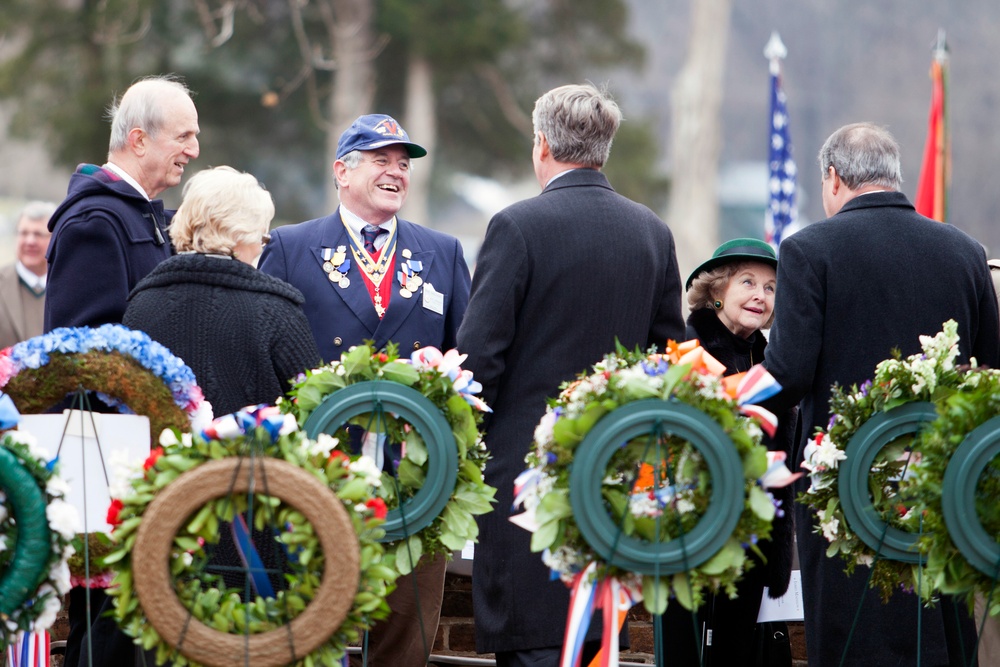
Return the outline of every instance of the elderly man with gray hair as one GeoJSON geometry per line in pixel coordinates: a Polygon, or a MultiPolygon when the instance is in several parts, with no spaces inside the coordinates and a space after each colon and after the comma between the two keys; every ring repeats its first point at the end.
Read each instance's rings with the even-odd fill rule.
{"type": "Polygon", "coordinates": [[[45,309],[45,331],[60,327],[94,326],[121,321],[130,291],[158,264],[173,253],[165,230],[172,215],[157,197],[166,190],[180,184],[186,165],[199,156],[198,115],[188,88],[173,76],[156,76],[138,80],[110,107],[111,131],[107,164],[100,166],[85,163],[71,176],[67,196],[49,222],[52,237],[48,257],[48,293],[45,309]]]}
{"type": "Polygon", "coordinates": [[[47,227],[49,219],[57,207],[54,203],[38,201],[28,203],[21,211],[17,219],[16,228],[15,263],[0,268],[0,350],[20,341],[39,335],[43,332],[44,309],[47,265],[46,253],[51,235],[47,227]]]}
{"type": "MultiPolygon", "coordinates": [[[[783,388],[770,407],[779,409],[800,404],[801,433],[795,470],[801,462],[805,441],[829,423],[831,386],[860,385],[871,376],[877,364],[899,350],[903,357],[920,352],[919,335],[934,335],[949,318],[958,322],[960,364],[974,357],[983,365],[997,366],[1000,338],[997,302],[983,246],[953,225],[936,222],[918,214],[900,189],[900,148],[887,129],[871,123],[857,123],[839,128],[826,141],[819,154],[823,206],[828,220],[809,225],[780,244],[774,320],[764,363],[783,388]]],[[[964,606],[944,595],[934,608],[920,609],[920,602],[911,591],[898,590],[886,604],[866,585],[867,567],[845,575],[843,561],[827,555],[828,542],[815,530],[814,517],[805,505],[797,505],[795,518],[803,587],[806,637],[810,667],[849,665],[914,665],[922,658],[925,665],[968,665],[976,640],[974,627],[964,606]],[[856,624],[864,631],[851,633],[856,624]]]]}

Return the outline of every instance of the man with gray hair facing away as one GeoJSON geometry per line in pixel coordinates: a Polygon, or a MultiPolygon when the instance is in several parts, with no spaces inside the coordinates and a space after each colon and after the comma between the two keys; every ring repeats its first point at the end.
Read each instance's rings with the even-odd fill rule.
{"type": "MultiPolygon", "coordinates": [[[[495,652],[498,667],[554,667],[560,660],[570,594],[564,583],[553,581],[539,554],[529,551],[531,534],[508,521],[515,477],[523,470],[535,429],[546,408],[546,398],[557,396],[561,382],[571,380],[615,348],[616,338],[627,348],[655,346],[662,350],[668,339],[680,340],[686,330],[681,314],[681,285],[671,231],[651,210],[616,193],[602,172],[623,115],[608,94],[588,84],[557,87],[537,99],[533,113],[534,139],[532,158],[541,194],[500,211],[490,221],[478,260],[468,309],[458,334],[459,351],[469,354],[465,366],[483,386],[482,396],[494,410],[483,426],[491,458],[486,468],[486,482],[497,488],[497,510],[477,518],[481,532],[475,551],[473,589],[477,652],[495,652]]],[[[599,645],[599,623],[594,622],[587,636],[584,665],[599,645]]]]}
{"type": "Polygon", "coordinates": [[[45,331],[60,327],[94,326],[121,321],[130,291],[158,264],[173,253],[165,230],[172,215],[157,197],[167,189],[180,184],[186,165],[199,156],[197,111],[186,86],[172,76],[155,76],[136,81],[109,110],[111,133],[107,163],[101,167],[90,164],[80,165],[71,177],[67,196],[48,224],[53,234],[49,250],[48,289],[45,311],[45,331]]]}
{"type": "MultiPolygon", "coordinates": [[[[975,357],[980,365],[997,366],[1000,339],[997,302],[984,251],[979,243],[955,227],[920,216],[899,188],[901,183],[899,147],[887,129],[865,122],[841,127],[826,140],[819,155],[823,206],[828,220],[812,224],[784,240],[780,246],[774,321],[765,355],[765,365],[784,389],[767,407],[780,409],[800,403],[801,437],[793,469],[799,469],[805,442],[829,423],[831,385],[849,387],[871,378],[877,364],[899,350],[903,357],[920,352],[919,335],[935,335],[949,318],[958,322],[960,365],[975,357]]],[[[973,654],[976,632],[965,607],[944,595],[934,608],[924,608],[912,592],[899,590],[883,605],[877,590],[866,587],[868,568],[859,568],[849,577],[840,558],[826,556],[827,540],[816,532],[811,509],[797,503],[795,519],[802,576],[807,647],[810,667],[836,667],[840,665],[916,665],[920,656],[925,666],[966,665],[973,654]],[[851,633],[856,613],[859,631],[851,633]]],[[[798,490],[804,491],[809,479],[800,480],[798,490]]]]}
{"type": "Polygon", "coordinates": [[[50,235],[47,224],[56,207],[55,203],[35,201],[28,203],[19,214],[16,225],[15,263],[0,268],[0,350],[18,342],[39,335],[43,332],[44,308],[47,266],[46,256],[50,235]]]}

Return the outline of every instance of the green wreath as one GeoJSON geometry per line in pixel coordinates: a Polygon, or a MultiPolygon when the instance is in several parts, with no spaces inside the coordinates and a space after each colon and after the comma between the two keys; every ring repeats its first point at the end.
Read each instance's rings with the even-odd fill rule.
{"type": "Polygon", "coordinates": [[[397,573],[387,562],[380,542],[386,506],[371,494],[377,479],[336,450],[333,438],[307,439],[301,431],[276,427],[283,419],[274,407],[238,413],[246,434],[218,428],[201,436],[165,437],[132,482],[130,495],[117,500],[110,515],[116,548],[105,560],[117,573],[108,594],[114,598],[114,615],[122,629],[146,650],[156,648],[157,664],[170,660],[175,665],[226,664],[335,664],[375,621],[389,615],[385,597],[393,589],[397,573]],[[256,531],[273,531],[287,558],[283,574],[270,573],[283,582],[273,597],[243,588],[228,587],[211,559],[223,522],[235,522],[242,515],[256,531]],[[350,532],[356,534],[354,565],[344,566],[340,554],[322,546],[352,550],[342,528],[328,521],[315,520],[327,511],[306,507],[318,501],[337,503],[343,508],[350,532]],[[332,491],[328,502],[309,487],[317,483],[332,491]],[[179,516],[174,506],[193,504],[190,516],[179,516]],[[278,479],[277,474],[305,476],[301,482],[278,479]],[[213,487],[207,480],[231,482],[233,488],[213,487]],[[349,586],[348,595],[331,592],[334,585],[349,586]],[[144,556],[169,552],[168,558],[144,556]],[[288,499],[296,492],[305,498],[288,499]]]}
{"type": "Polygon", "coordinates": [[[33,437],[25,432],[11,431],[0,437],[0,651],[13,641],[18,631],[42,631],[51,627],[61,606],[61,596],[70,590],[70,577],[67,560],[73,553],[73,538],[79,522],[75,509],[64,500],[69,488],[48,461],[48,454],[38,448],[33,437]]]}
{"type": "Polygon", "coordinates": [[[842,557],[847,573],[852,573],[859,564],[872,567],[870,583],[886,601],[900,588],[913,589],[927,585],[919,570],[919,535],[933,529],[925,522],[921,526],[921,512],[915,509],[917,502],[899,481],[912,473],[922,451],[918,435],[933,421],[933,406],[957,392],[965,375],[954,365],[958,352],[957,324],[950,319],[936,336],[919,336],[923,352],[903,359],[899,353],[877,365],[873,379],[847,391],[838,386],[833,387],[830,402],[831,420],[826,430],[819,430],[805,449],[803,467],[809,471],[811,486],[797,499],[817,513],[816,531],[830,542],[826,555],[842,557]]]}
{"type": "Polygon", "coordinates": [[[744,416],[721,380],[721,366],[705,367],[680,354],[685,350],[701,353],[694,341],[677,346],[671,342],[666,356],[620,348],[595,365],[591,373],[564,385],[535,430],[535,449],[526,458],[527,468],[515,481],[515,503],[526,510],[511,520],[532,531],[531,548],[568,585],[573,585],[579,574],[596,563],[598,580],[615,579],[640,596],[649,612],[662,615],[672,597],[689,610],[701,605],[706,590],[736,596],[736,584],[753,562],[746,552],[760,553],[756,541],[768,539],[779,506],[759,481],[768,471],[768,458],[758,423],[744,416]]]}
{"type": "Polygon", "coordinates": [[[996,501],[1000,494],[1000,460],[993,455],[997,450],[997,416],[1000,412],[1000,370],[981,369],[969,372],[957,391],[938,404],[939,417],[924,432],[920,443],[921,459],[913,468],[913,475],[904,482],[903,491],[914,499],[922,513],[925,530],[919,542],[926,564],[922,574],[927,584],[922,590],[925,598],[931,599],[936,592],[967,597],[970,605],[976,592],[990,599],[989,615],[1000,615],[1000,589],[997,585],[997,575],[1000,568],[1000,505],[996,501]]]}
{"type": "Polygon", "coordinates": [[[399,359],[397,346],[391,344],[381,353],[366,344],[350,348],[337,362],[305,373],[288,393],[292,400],[278,402],[282,409],[294,414],[300,425],[311,433],[319,430],[334,434],[346,451],[350,437],[345,426],[349,423],[368,431],[385,433],[388,443],[401,443],[401,457],[384,472],[377,492],[389,508],[388,549],[400,574],[410,573],[424,555],[450,554],[478,538],[475,516],[491,511],[496,489],[486,484],[482,475],[488,456],[480,435],[481,413],[490,409],[475,395],[479,389],[470,372],[459,368],[465,356],[453,350],[443,353],[430,346],[414,352],[410,359],[399,359]],[[419,520],[420,529],[403,522],[408,513],[419,520]]]}

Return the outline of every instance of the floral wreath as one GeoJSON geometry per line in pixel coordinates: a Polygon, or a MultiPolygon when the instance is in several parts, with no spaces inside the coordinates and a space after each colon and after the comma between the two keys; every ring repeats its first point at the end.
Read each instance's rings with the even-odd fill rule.
{"type": "MultiPolygon", "coordinates": [[[[938,418],[922,432],[920,445],[921,459],[912,467],[912,475],[903,482],[901,492],[913,498],[923,515],[923,531],[920,537],[920,550],[926,556],[922,576],[929,583],[920,590],[928,600],[937,591],[968,597],[970,608],[976,593],[989,600],[989,615],[1000,616],[1000,588],[997,584],[996,569],[1000,564],[990,558],[987,566],[976,567],[956,544],[957,525],[949,525],[943,505],[956,490],[950,487],[947,470],[957,460],[956,451],[967,436],[1000,413],[1000,371],[993,369],[975,369],[966,375],[957,391],[938,403],[938,418]]],[[[991,545],[1000,531],[1000,505],[995,501],[1000,495],[1000,461],[993,457],[977,481],[965,476],[957,482],[964,488],[974,481],[974,509],[959,508],[967,518],[972,514],[989,536],[991,545]]]]}
{"type": "Polygon", "coordinates": [[[11,396],[20,411],[26,414],[38,413],[58,403],[81,386],[94,391],[121,412],[149,416],[153,442],[165,427],[189,430],[192,418],[210,420],[210,405],[205,401],[191,369],[165,347],[149,338],[144,332],[129,329],[119,324],[106,324],[98,327],[58,328],[0,351],[0,387],[11,396]]]}
{"type": "MultiPolygon", "coordinates": [[[[762,427],[774,434],[775,416],[752,404],[781,390],[761,366],[749,373],[723,378],[724,367],[694,341],[677,344],[670,340],[666,355],[619,348],[593,367],[593,373],[564,384],[535,429],[533,451],[524,459],[529,467],[515,481],[515,504],[526,510],[510,520],[532,532],[531,551],[542,552],[542,561],[574,591],[574,606],[579,588],[595,581],[620,584],[634,603],[641,599],[652,614],[663,614],[671,597],[689,610],[701,604],[706,589],[735,596],[737,581],[753,564],[746,551],[758,552],[757,541],[770,538],[772,518],[784,511],[766,488],[783,486],[798,478],[785,468],[783,453],[767,451],[761,443],[762,427]],[[733,531],[723,537],[722,545],[705,560],[675,573],[656,576],[654,568],[642,574],[608,562],[587,540],[581,530],[582,515],[571,506],[571,482],[586,471],[572,469],[586,439],[617,415],[641,404],[646,399],[657,399],[657,405],[683,405],[700,412],[700,418],[721,428],[721,445],[729,456],[737,456],[733,508],[738,515],[733,531]]],[[[696,528],[722,484],[713,489],[707,468],[705,452],[669,430],[660,434],[636,432],[625,442],[613,437],[610,444],[620,443],[605,469],[596,470],[600,494],[595,511],[624,518],[616,526],[622,540],[636,536],[648,545],[678,540],[696,528]]]]}
{"type": "MultiPolygon", "coordinates": [[[[200,436],[168,429],[161,436],[159,445],[108,509],[115,549],[106,560],[117,571],[108,595],[114,598],[114,615],[121,628],[145,649],[157,648],[157,665],[169,659],[177,666],[204,664],[188,653],[214,647],[184,645],[185,631],[192,645],[196,620],[241,648],[245,640],[271,633],[287,645],[286,632],[320,595],[324,576],[347,578],[348,573],[330,572],[330,555],[321,550],[320,526],[310,523],[304,513],[278,497],[263,495],[268,476],[258,479],[252,507],[245,492],[209,500],[179,526],[170,548],[170,584],[188,616],[179,637],[162,637],[152,616],[159,611],[159,601],[144,609],[139,587],[147,573],[139,571],[146,565],[134,558],[144,521],[150,521],[150,504],[184,473],[239,457],[251,466],[255,460],[288,462],[329,488],[346,511],[360,547],[358,588],[340,595],[345,611],[342,624],[335,628],[327,610],[320,610],[328,636],[306,655],[296,654],[293,664],[332,664],[344,657],[348,645],[360,642],[362,632],[390,613],[385,600],[398,575],[385,559],[383,546],[377,541],[386,512],[385,504],[373,495],[373,488],[381,482],[379,473],[363,462],[352,462],[336,448],[337,440],[324,434],[311,441],[275,407],[256,406],[215,420],[200,436]],[[285,590],[263,593],[256,585],[252,591],[227,587],[222,578],[206,569],[212,554],[210,546],[218,542],[221,522],[236,523],[251,516],[250,528],[257,531],[272,530],[288,559],[283,576],[285,590]]],[[[217,664],[232,664],[239,656],[222,651],[217,664]]],[[[244,564],[254,562],[237,547],[244,564]]],[[[343,538],[336,527],[334,540],[343,538]]],[[[252,645],[250,653],[259,658],[252,645]]]]}
{"type": "MultiPolygon", "coordinates": [[[[10,431],[0,436],[0,449],[10,453],[19,465],[30,474],[42,492],[46,505],[44,509],[51,547],[41,578],[35,585],[29,584],[30,599],[16,608],[0,614],[0,646],[5,647],[15,641],[17,632],[41,632],[51,627],[61,606],[61,599],[70,589],[70,576],[68,560],[74,553],[73,541],[79,522],[75,508],[64,500],[70,490],[45,450],[39,447],[34,437],[25,431],[10,431]]],[[[20,538],[18,522],[11,506],[11,489],[0,488],[0,572],[10,574],[20,550],[16,548],[20,538]]]]}
{"type": "MultiPolygon", "coordinates": [[[[408,574],[424,555],[446,554],[463,549],[468,541],[478,539],[478,528],[474,517],[491,511],[496,489],[484,483],[483,472],[488,455],[479,430],[483,412],[492,411],[477,395],[482,386],[473,380],[472,372],[459,367],[467,356],[452,349],[444,353],[430,346],[413,352],[410,359],[399,358],[397,345],[390,343],[384,351],[375,351],[370,344],[355,346],[343,354],[340,360],[301,375],[289,393],[290,401],[279,400],[279,406],[293,414],[301,426],[306,425],[310,417],[324,402],[338,391],[355,384],[374,382],[399,385],[416,391],[430,402],[443,416],[451,430],[457,450],[457,472],[454,488],[441,511],[423,528],[391,542],[388,547],[399,573],[408,574]]],[[[392,511],[419,492],[427,479],[430,462],[426,437],[404,419],[391,413],[377,414],[367,407],[372,401],[365,401],[366,408],[348,421],[366,430],[385,432],[385,442],[402,444],[398,459],[383,465],[382,482],[377,492],[392,511]]],[[[345,428],[337,427],[336,435],[344,451],[353,459],[360,455],[350,450],[350,438],[345,428]]]]}
{"type": "MultiPolygon", "coordinates": [[[[211,405],[206,401],[191,369],[165,347],[141,331],[129,329],[119,324],[106,324],[98,327],[58,328],[0,351],[0,388],[11,397],[22,414],[38,414],[57,404],[80,387],[97,391],[103,401],[116,407],[122,413],[143,415],[149,418],[152,443],[166,427],[189,431],[192,423],[206,423],[211,420],[211,405]]],[[[109,542],[103,533],[80,534],[86,545],[70,561],[73,584],[105,588],[110,575],[93,567],[109,550],[109,542]],[[88,580],[84,553],[89,553],[91,564],[88,580]]]]}
{"type": "MultiPolygon", "coordinates": [[[[798,498],[818,515],[815,530],[829,541],[828,556],[839,554],[844,560],[849,574],[858,564],[872,567],[870,585],[878,588],[886,601],[900,586],[910,591],[921,585],[918,562],[885,557],[885,551],[878,552],[858,534],[859,525],[851,526],[845,513],[841,472],[847,459],[847,446],[866,423],[895,409],[920,402],[939,404],[957,391],[964,381],[964,373],[954,365],[959,352],[956,321],[948,320],[936,336],[919,336],[922,352],[903,359],[898,351],[877,365],[872,379],[847,391],[838,386],[833,387],[830,402],[831,418],[826,430],[819,430],[805,449],[802,467],[809,472],[810,486],[798,498]]],[[[876,454],[869,470],[864,471],[868,479],[867,490],[874,502],[875,510],[886,527],[872,538],[882,541],[890,530],[913,536],[915,552],[917,535],[930,530],[910,493],[902,491],[906,481],[919,465],[924,448],[913,448],[917,429],[911,428],[909,432],[889,443],[876,454]]],[[[929,406],[921,428],[926,428],[934,414],[929,406]]]]}

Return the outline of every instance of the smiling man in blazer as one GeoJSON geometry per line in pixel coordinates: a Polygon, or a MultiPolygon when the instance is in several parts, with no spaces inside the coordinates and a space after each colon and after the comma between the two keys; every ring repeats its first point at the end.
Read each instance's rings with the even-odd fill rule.
{"type": "MultiPolygon", "coordinates": [[[[274,230],[260,260],[260,269],[294,285],[306,296],[303,306],[322,357],[328,362],[338,359],[343,351],[370,339],[378,349],[395,342],[402,357],[426,345],[445,350],[456,347],[457,331],[468,303],[471,278],[460,243],[453,237],[396,217],[406,199],[410,178],[412,159],[426,156],[426,150],[411,141],[399,123],[387,115],[372,114],[359,117],[341,136],[333,169],[341,205],[331,215],[274,230]]],[[[373,628],[369,641],[369,665],[399,667],[424,666],[436,634],[442,601],[445,561],[441,556],[399,580],[397,589],[388,600],[393,615],[373,628]]]]}

